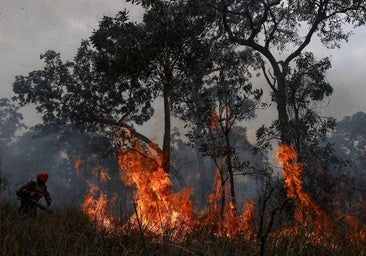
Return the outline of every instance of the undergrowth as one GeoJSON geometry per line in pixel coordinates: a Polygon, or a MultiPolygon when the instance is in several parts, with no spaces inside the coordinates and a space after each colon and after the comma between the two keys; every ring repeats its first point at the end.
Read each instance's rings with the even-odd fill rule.
{"type": "MultiPolygon", "coordinates": [[[[167,237],[151,237],[141,232],[136,231],[122,232],[111,234],[97,228],[83,213],[79,208],[58,209],[51,213],[39,211],[35,218],[25,217],[18,213],[16,207],[7,203],[0,202],[0,256],[22,255],[27,256],[35,255],[39,256],[90,255],[125,255],[138,256],[165,255],[174,256],[195,255],[206,256],[259,255],[259,245],[255,240],[241,239],[230,239],[226,237],[216,237],[202,231],[198,231],[177,241],[167,237]]],[[[351,243],[344,241],[332,241],[327,245],[311,243],[303,237],[274,237],[268,239],[265,255],[348,255],[352,256],[366,255],[366,243],[351,243]]]]}

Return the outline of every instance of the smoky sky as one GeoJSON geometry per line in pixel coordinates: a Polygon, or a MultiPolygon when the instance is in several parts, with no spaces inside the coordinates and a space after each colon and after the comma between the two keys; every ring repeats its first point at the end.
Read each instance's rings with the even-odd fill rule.
{"type": "MultiPolygon", "coordinates": [[[[141,20],[143,12],[140,7],[129,4],[122,0],[82,0],[78,1],[66,0],[59,1],[53,0],[1,0],[0,5],[0,97],[13,97],[12,84],[16,75],[26,75],[31,71],[42,68],[42,63],[39,56],[50,48],[60,53],[63,60],[72,60],[82,39],[87,39],[98,26],[98,22],[105,16],[115,16],[118,11],[126,9],[130,11],[130,17],[137,21],[141,20]]],[[[306,51],[312,51],[317,58],[331,55],[332,67],[328,72],[327,78],[334,88],[335,92],[329,101],[318,107],[323,114],[333,116],[339,119],[346,115],[352,115],[360,110],[366,112],[366,104],[364,98],[366,91],[365,83],[366,77],[366,50],[365,46],[366,38],[366,30],[364,26],[353,30],[353,35],[348,42],[343,42],[340,49],[327,49],[320,44],[318,40],[314,39],[306,51]]],[[[33,125],[40,120],[31,106],[22,110],[25,122],[29,125],[33,125]]],[[[257,114],[259,123],[266,123],[274,118],[274,111],[262,111],[257,114]]],[[[162,116],[158,111],[152,123],[160,123],[162,116]]]]}

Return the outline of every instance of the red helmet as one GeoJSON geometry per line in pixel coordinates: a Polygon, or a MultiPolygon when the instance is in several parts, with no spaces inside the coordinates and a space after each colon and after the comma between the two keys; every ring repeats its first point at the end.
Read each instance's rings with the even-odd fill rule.
{"type": "Polygon", "coordinates": [[[37,181],[45,183],[48,179],[48,173],[46,172],[42,172],[38,173],[37,177],[37,181]]]}

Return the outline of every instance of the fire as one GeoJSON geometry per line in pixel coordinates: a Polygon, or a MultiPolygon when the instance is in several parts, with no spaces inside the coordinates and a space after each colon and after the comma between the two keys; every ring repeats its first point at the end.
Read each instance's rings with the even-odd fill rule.
{"type": "MultiPolygon", "coordinates": [[[[210,206],[206,215],[204,213],[205,221],[201,221],[201,223],[209,227],[210,231],[219,236],[234,237],[241,234],[247,237],[252,237],[255,224],[254,226],[254,203],[250,201],[243,202],[243,213],[239,216],[234,209],[234,207],[229,200],[228,190],[224,183],[224,179],[222,177],[220,166],[216,169],[216,173],[213,192],[208,196],[208,201],[210,206]]],[[[226,160],[221,158],[221,164],[226,160]]]]}
{"type": "Polygon", "coordinates": [[[239,218],[240,221],[239,222],[240,224],[238,228],[242,233],[246,235],[247,238],[249,238],[253,235],[255,227],[255,206],[253,202],[251,201],[245,201],[244,203],[243,201],[243,206],[244,210],[242,214],[239,218]]]}
{"type": "Polygon", "coordinates": [[[214,111],[211,111],[210,114],[210,128],[213,129],[216,127],[217,127],[217,126],[219,122],[219,118],[218,114],[214,111]]]}
{"type": "MultiPolygon", "coordinates": [[[[174,191],[170,176],[163,168],[164,155],[156,150],[156,145],[144,145],[131,138],[131,142],[118,149],[117,153],[121,180],[134,191],[132,198],[135,212],[123,226],[116,226],[116,219],[111,212],[111,207],[117,198],[116,194],[109,195],[103,188],[111,179],[105,169],[100,166],[92,170],[94,182],[90,180],[86,181],[89,186],[89,192],[85,197],[81,207],[88,217],[100,227],[108,231],[121,231],[129,229],[144,231],[145,234],[162,235],[169,234],[174,240],[196,230],[205,230],[216,236],[226,236],[231,238],[240,237],[247,239],[257,239],[259,224],[256,217],[257,213],[255,203],[251,201],[244,201],[241,215],[237,212],[236,208],[232,203],[222,170],[217,165],[215,180],[213,186],[213,191],[207,198],[210,207],[200,214],[194,214],[192,202],[190,198],[193,192],[192,188],[185,188],[177,192],[174,191]]],[[[305,236],[310,243],[323,243],[337,232],[341,234],[340,228],[336,227],[337,221],[343,223],[343,234],[351,241],[366,241],[366,230],[359,218],[350,214],[345,214],[340,211],[330,216],[316,204],[304,187],[302,177],[304,164],[298,162],[296,151],[292,145],[283,145],[278,148],[276,156],[283,169],[284,186],[287,198],[291,198],[295,202],[293,220],[286,228],[280,227],[272,234],[280,236],[289,236],[298,235],[305,236]]],[[[81,158],[77,158],[74,166],[78,173],[81,165],[81,158]]],[[[335,243],[328,243],[331,247],[336,248],[335,243]]],[[[225,157],[221,161],[222,166],[225,162],[225,157]]],[[[366,212],[366,203],[364,203],[364,212],[366,212]]]]}
{"type": "Polygon", "coordinates": [[[317,232],[329,232],[329,230],[333,230],[333,226],[325,212],[313,201],[308,193],[304,189],[301,175],[304,164],[297,162],[297,154],[293,146],[284,144],[280,146],[277,152],[278,161],[282,165],[283,169],[284,185],[287,197],[294,199],[297,205],[296,206],[294,216],[297,223],[296,227],[314,231],[317,232]]]}
{"type": "Polygon", "coordinates": [[[220,172],[219,168],[216,168],[216,174],[214,184],[214,188],[213,192],[209,195],[208,196],[209,209],[208,209],[206,214],[201,214],[205,217],[205,221],[203,221],[209,229],[210,232],[213,232],[218,235],[222,235],[223,231],[222,223],[223,219],[222,213],[220,205],[220,199],[222,196],[222,188],[223,186],[220,172]]]}
{"type": "Polygon", "coordinates": [[[177,193],[173,193],[169,174],[164,171],[162,166],[163,160],[163,155],[151,150],[149,147],[145,147],[135,142],[132,149],[120,149],[118,153],[118,159],[121,172],[121,179],[129,186],[133,186],[135,190],[133,199],[135,204],[135,215],[131,217],[130,222],[135,225],[139,223],[147,231],[157,234],[162,234],[168,232],[176,233],[181,235],[189,230],[192,223],[193,215],[192,204],[190,197],[192,191],[189,187],[177,193]]]}
{"type": "Polygon", "coordinates": [[[115,194],[109,199],[107,198],[107,194],[96,185],[88,181],[90,190],[89,193],[85,196],[84,201],[81,206],[83,211],[92,221],[96,223],[98,227],[103,227],[107,231],[114,232],[116,228],[113,223],[114,223],[114,218],[109,214],[108,209],[110,204],[115,200],[117,195],[115,194]]]}
{"type": "Polygon", "coordinates": [[[82,162],[80,155],[79,157],[77,157],[74,163],[74,169],[76,170],[78,178],[79,176],[80,178],[80,166],[82,162]]]}
{"type": "MultiPolygon", "coordinates": [[[[84,200],[81,206],[82,211],[96,224],[98,228],[103,228],[105,231],[112,232],[116,230],[116,227],[114,226],[115,218],[109,213],[109,209],[118,196],[115,192],[112,196],[108,197],[106,192],[102,189],[96,183],[86,179],[86,181],[89,187],[89,192],[84,198],[84,200]]],[[[98,183],[108,180],[109,176],[105,170],[100,166],[99,166],[93,170],[92,173],[96,178],[98,183]]],[[[82,162],[81,158],[78,157],[74,165],[74,166],[79,178],[80,176],[80,166],[82,162]]]]}

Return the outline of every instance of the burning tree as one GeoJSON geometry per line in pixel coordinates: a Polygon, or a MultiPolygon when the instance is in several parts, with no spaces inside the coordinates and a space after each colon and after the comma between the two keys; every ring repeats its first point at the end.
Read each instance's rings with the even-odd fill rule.
{"type": "Polygon", "coordinates": [[[191,188],[185,188],[181,191],[176,193],[172,191],[172,186],[169,174],[164,171],[163,166],[164,156],[155,152],[151,147],[143,145],[136,140],[131,149],[121,148],[118,151],[118,160],[121,170],[121,178],[125,184],[134,188],[134,193],[133,200],[135,209],[135,213],[129,223],[150,233],[157,234],[162,234],[168,232],[174,237],[182,236],[191,230],[193,222],[193,212],[192,203],[190,199],[191,192],[191,188]]]}
{"type": "MultiPolygon", "coordinates": [[[[178,2],[172,2],[156,1],[154,5],[146,11],[142,24],[136,24],[130,21],[126,12],[120,12],[115,18],[105,17],[91,38],[93,45],[96,49],[96,67],[103,77],[117,86],[125,81],[130,81],[135,88],[146,88],[149,92],[150,98],[145,100],[151,102],[158,96],[162,97],[164,113],[164,133],[162,149],[164,160],[163,168],[168,173],[170,169],[170,159],[171,113],[180,98],[181,91],[190,90],[189,86],[194,76],[202,67],[200,61],[207,58],[208,50],[207,44],[200,38],[207,22],[201,18],[194,17],[194,11],[188,9],[185,5],[178,2]]],[[[133,96],[143,98],[146,93],[138,94],[133,96]]],[[[135,108],[135,104],[129,104],[131,110],[135,108]]],[[[124,119],[120,119],[118,123],[122,123],[124,119]]]]}
{"type": "MultiPolygon", "coordinates": [[[[328,58],[317,61],[311,53],[305,53],[296,60],[296,65],[292,68],[287,81],[286,97],[288,102],[287,109],[289,118],[288,129],[288,134],[293,141],[293,144],[298,155],[297,161],[307,163],[302,174],[304,181],[304,187],[324,208],[331,209],[330,201],[325,198],[332,191],[336,192],[338,185],[342,182],[340,174],[346,163],[336,156],[335,152],[331,144],[327,142],[327,136],[333,131],[335,124],[335,119],[331,117],[322,117],[317,108],[332,94],[333,90],[331,86],[326,80],[325,73],[330,67],[330,62],[328,58]]],[[[276,119],[270,127],[263,126],[257,130],[257,141],[259,146],[263,148],[271,147],[271,139],[276,138],[278,121],[276,119]]]]}
{"type": "MultiPolygon", "coordinates": [[[[246,76],[250,76],[249,71],[242,73],[248,65],[250,54],[245,52],[237,53],[228,48],[221,50],[221,54],[215,61],[215,69],[218,71],[207,78],[205,86],[201,89],[201,106],[197,111],[202,114],[203,122],[195,125],[203,125],[202,129],[199,134],[192,132],[190,136],[192,140],[199,144],[199,149],[205,156],[209,156],[214,162],[217,168],[216,183],[215,188],[216,190],[211,197],[211,203],[218,204],[218,207],[214,207],[221,227],[220,233],[232,232],[233,227],[237,225],[236,221],[238,216],[238,212],[235,183],[235,175],[240,174],[244,174],[252,171],[243,159],[239,159],[238,153],[238,145],[244,146],[237,141],[246,139],[245,130],[240,130],[237,126],[240,122],[254,118],[254,112],[260,103],[262,91],[258,89],[253,89],[246,76]],[[248,54],[247,58],[243,57],[248,54]],[[235,132],[237,137],[234,136],[235,132]]],[[[221,46],[218,43],[218,48],[225,44],[224,40],[221,46]]]]}
{"type": "Polygon", "coordinates": [[[319,206],[315,203],[314,203],[309,194],[305,192],[302,177],[302,172],[304,164],[297,162],[298,155],[294,149],[294,146],[286,145],[282,145],[277,152],[277,156],[280,163],[283,168],[284,186],[287,197],[296,200],[295,214],[295,220],[298,222],[295,227],[308,228],[323,232],[324,232],[333,228],[325,212],[321,210],[319,206]]]}

